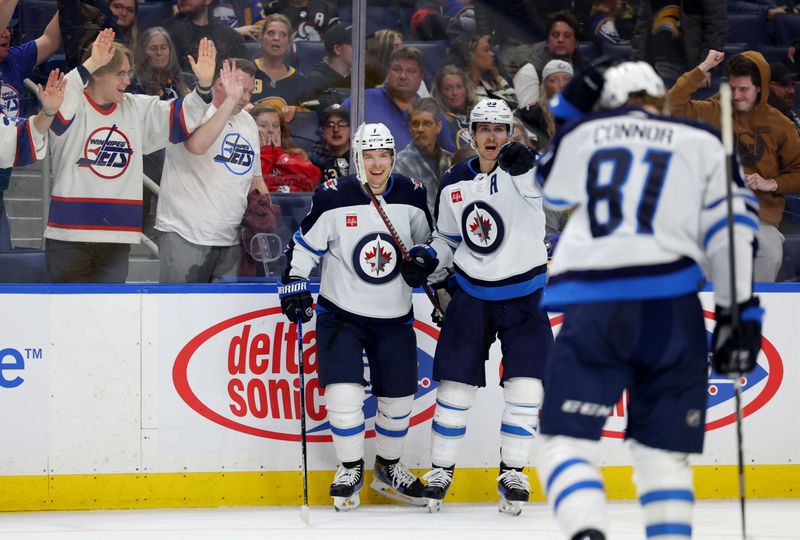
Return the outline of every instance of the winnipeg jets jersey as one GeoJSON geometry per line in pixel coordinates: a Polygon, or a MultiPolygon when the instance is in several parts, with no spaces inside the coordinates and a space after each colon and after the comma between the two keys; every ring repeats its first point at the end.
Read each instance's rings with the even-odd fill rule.
{"type": "MultiPolygon", "coordinates": [[[[341,178],[328,180],[315,190],[310,212],[303,220],[288,249],[289,265],[286,273],[290,276],[307,277],[318,262],[322,261],[318,309],[344,313],[372,319],[404,321],[411,317],[411,290],[400,274],[402,256],[389,231],[355,176],[349,175],[341,178]]],[[[425,188],[421,182],[395,173],[390,179],[387,190],[377,198],[406,248],[429,239],[432,219],[427,208],[425,188]]]]}
{"type": "Polygon", "coordinates": [[[535,182],[533,171],[514,177],[497,167],[488,173],[480,173],[478,157],[473,157],[452,166],[443,176],[438,196],[436,224],[431,244],[440,262],[436,272],[453,265],[458,285],[471,296],[486,300],[499,300],[515,298],[530,294],[545,285],[547,255],[544,243],[545,221],[541,194],[535,182]]]}
{"type": "Polygon", "coordinates": [[[142,219],[142,195],[143,155],[165,147],[168,142],[182,142],[199,125],[207,106],[196,92],[172,101],[161,101],[159,97],[124,93],[122,101],[104,109],[84,91],[85,83],[81,75],[82,66],[67,74],[64,101],[50,128],[50,141],[53,159],[54,178],[49,217],[44,237],[66,241],[128,243],[139,243],[142,219]]]}
{"type": "MultiPolygon", "coordinates": [[[[543,188],[546,204],[561,208],[577,205],[556,247],[542,306],[557,311],[576,303],[673,297],[694,292],[702,285],[704,270],[708,270],[715,284],[717,304],[727,305],[730,292],[726,203],[726,172],[724,150],[716,132],[704,124],[647,113],[639,108],[630,107],[596,113],[564,128],[540,162],[536,176],[543,188]]],[[[758,201],[744,184],[738,161],[732,165],[737,266],[737,299],[744,300],[751,296],[753,239],[758,227],[758,201]]]]}

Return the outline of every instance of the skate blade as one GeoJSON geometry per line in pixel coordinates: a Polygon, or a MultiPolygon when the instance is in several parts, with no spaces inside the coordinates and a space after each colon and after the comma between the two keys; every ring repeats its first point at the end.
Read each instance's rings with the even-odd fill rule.
{"type": "Polygon", "coordinates": [[[499,512],[502,513],[513,516],[518,516],[521,514],[524,503],[524,501],[510,501],[505,499],[501,499],[499,503],[498,508],[499,512]]]}
{"type": "Polygon", "coordinates": [[[437,499],[425,498],[426,506],[430,514],[431,513],[437,513],[441,510],[442,501],[437,499]]]}
{"type": "Polygon", "coordinates": [[[424,507],[428,504],[425,499],[421,497],[417,498],[400,493],[390,486],[374,478],[370,486],[373,490],[386,497],[399,502],[419,507],[424,507]]]}
{"type": "Polygon", "coordinates": [[[337,512],[344,512],[351,511],[357,508],[360,504],[360,498],[358,494],[354,494],[353,496],[349,497],[333,497],[334,501],[334,507],[337,512]]]}

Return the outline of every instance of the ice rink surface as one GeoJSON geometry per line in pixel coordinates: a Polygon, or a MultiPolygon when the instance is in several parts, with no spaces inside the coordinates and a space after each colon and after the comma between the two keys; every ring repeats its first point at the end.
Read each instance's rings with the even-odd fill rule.
{"type": "MultiPolygon", "coordinates": [[[[518,518],[497,513],[496,504],[446,504],[440,513],[432,515],[423,509],[383,505],[365,505],[350,513],[336,513],[332,507],[311,507],[309,526],[301,521],[298,507],[232,508],[64,512],[0,513],[0,539],[41,540],[79,539],[84,540],[256,540],[323,539],[420,540],[470,539],[491,540],[563,540],[548,509],[543,503],[529,504],[518,518]]],[[[748,536],[753,540],[800,539],[800,500],[762,501],[748,501],[748,536]]],[[[694,538],[698,540],[734,540],[740,538],[738,501],[698,501],[694,516],[694,538]]],[[[640,540],[644,537],[639,506],[632,502],[616,502],[609,505],[611,523],[610,540],[640,540]]]]}

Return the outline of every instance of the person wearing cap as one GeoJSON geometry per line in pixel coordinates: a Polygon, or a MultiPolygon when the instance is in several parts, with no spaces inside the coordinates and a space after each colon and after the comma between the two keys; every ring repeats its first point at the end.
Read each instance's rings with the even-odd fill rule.
{"type": "MultiPolygon", "coordinates": [[[[754,279],[758,282],[775,282],[783,260],[783,235],[778,229],[785,207],[785,194],[800,192],[800,142],[794,125],[779,111],[768,104],[769,84],[771,78],[770,67],[760,52],[746,51],[732,57],[725,65],[726,77],[732,91],[733,125],[737,153],[746,174],[745,180],[758,199],[760,223],[758,235],[758,249],[754,264],[754,279]]],[[[719,97],[703,100],[692,100],[691,96],[705,79],[708,72],[724,61],[724,52],[710,50],[705,60],[692,70],[682,75],[667,93],[671,111],[675,115],[699,120],[719,129],[721,115],[719,97]]]]}
{"type": "Polygon", "coordinates": [[[772,106],[780,111],[792,121],[800,136],[800,116],[795,109],[795,98],[796,90],[795,85],[798,78],[798,74],[790,70],[785,64],[778,62],[771,62],[770,67],[771,75],[769,85],[769,96],[768,103],[772,106]]]}
{"type": "Polygon", "coordinates": [[[324,35],[324,44],[326,52],[324,59],[307,75],[309,97],[315,97],[328,88],[351,88],[350,76],[352,64],[352,26],[340,22],[330,27],[324,35]]]}
{"type": "MultiPolygon", "coordinates": [[[[538,89],[536,101],[517,110],[516,115],[523,121],[525,125],[537,138],[537,148],[541,149],[547,146],[555,133],[556,126],[548,103],[550,99],[564,88],[574,76],[573,66],[567,61],[555,59],[548,62],[542,70],[542,79],[538,89]]],[[[524,72],[524,67],[519,72],[524,72]]]]}
{"type": "Polygon", "coordinates": [[[322,130],[322,140],[314,144],[309,158],[322,172],[323,181],[339,178],[349,174],[350,164],[350,133],[349,110],[338,103],[334,103],[323,110],[320,116],[320,123],[322,130]]]}

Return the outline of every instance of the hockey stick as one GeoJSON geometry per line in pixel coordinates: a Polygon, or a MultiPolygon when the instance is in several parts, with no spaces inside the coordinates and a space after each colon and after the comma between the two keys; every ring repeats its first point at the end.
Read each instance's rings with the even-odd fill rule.
{"type": "Polygon", "coordinates": [[[300,510],[301,519],[308,525],[310,521],[308,499],[307,447],[306,422],[305,385],[304,381],[303,342],[302,320],[298,315],[297,322],[297,351],[298,357],[297,361],[299,382],[301,431],[300,430],[303,486],[303,504],[300,510]]]}
{"type": "MultiPolygon", "coordinates": [[[[367,182],[362,182],[365,189],[378,213],[398,247],[404,260],[412,260],[403,243],[376,196],[367,182]]],[[[444,314],[437,297],[431,288],[427,283],[423,283],[422,287],[427,296],[440,318],[443,318],[444,314]]]]}
{"type": "MultiPolygon", "coordinates": [[[[721,124],[722,138],[725,155],[726,167],[726,198],[728,233],[730,280],[730,287],[731,331],[735,335],[739,325],[738,303],[736,297],[736,276],[734,236],[733,201],[732,187],[733,147],[733,137],[731,91],[728,82],[722,82],[720,86],[721,124]]],[[[745,491],[745,478],[743,448],[741,399],[741,383],[742,373],[736,373],[734,383],[737,447],[737,460],[742,539],[746,540],[746,514],[745,491]]]]}

